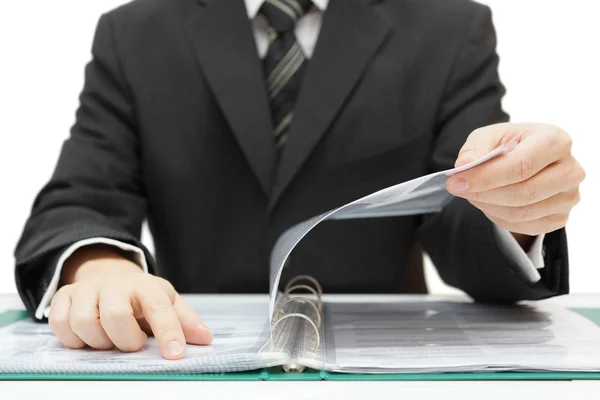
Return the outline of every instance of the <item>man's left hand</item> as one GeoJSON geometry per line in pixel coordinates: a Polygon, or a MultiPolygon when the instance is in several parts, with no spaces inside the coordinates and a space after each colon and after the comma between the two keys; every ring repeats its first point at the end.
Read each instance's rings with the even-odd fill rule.
{"type": "Polygon", "coordinates": [[[580,200],[579,185],[585,177],[585,172],[571,153],[572,140],[566,132],[555,126],[544,124],[524,124],[502,123],[478,129],[471,133],[459,154],[456,166],[464,165],[483,156],[502,144],[515,148],[505,154],[479,166],[455,175],[448,180],[447,187],[452,194],[466,199],[485,214],[496,225],[511,232],[524,247],[529,237],[554,231],[565,226],[571,210],[580,200]]]}

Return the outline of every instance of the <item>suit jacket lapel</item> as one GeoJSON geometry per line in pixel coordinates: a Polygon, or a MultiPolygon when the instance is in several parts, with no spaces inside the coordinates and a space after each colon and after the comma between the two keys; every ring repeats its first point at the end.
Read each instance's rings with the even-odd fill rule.
{"type": "Polygon", "coordinates": [[[376,13],[376,8],[366,0],[331,0],[325,14],[317,45],[310,61],[294,111],[294,118],[288,134],[288,140],[284,148],[270,202],[272,208],[308,157],[333,120],[369,62],[391,31],[390,24],[376,13]]]}
{"type": "Polygon", "coordinates": [[[271,190],[276,157],[273,135],[272,120],[266,93],[263,74],[249,20],[242,0],[198,0],[198,5],[193,8],[190,16],[185,25],[185,30],[197,55],[203,71],[232,130],[253,171],[267,196],[271,190]]]}

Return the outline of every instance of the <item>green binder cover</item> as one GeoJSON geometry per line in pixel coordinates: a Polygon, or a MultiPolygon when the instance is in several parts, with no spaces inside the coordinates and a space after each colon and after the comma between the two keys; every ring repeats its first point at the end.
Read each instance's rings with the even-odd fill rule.
{"type": "MultiPolygon", "coordinates": [[[[348,374],[309,370],[299,373],[284,372],[278,367],[267,369],[235,373],[205,374],[165,374],[161,375],[153,374],[0,374],[0,381],[5,380],[84,380],[107,381],[319,381],[323,380],[334,381],[477,381],[512,380],[600,380],[600,372],[488,372],[480,373],[474,372],[462,373],[376,374],[348,374]]],[[[10,310],[0,313],[0,328],[29,317],[27,311],[10,310]]],[[[600,325],[600,308],[573,308],[572,310],[600,325]]]]}

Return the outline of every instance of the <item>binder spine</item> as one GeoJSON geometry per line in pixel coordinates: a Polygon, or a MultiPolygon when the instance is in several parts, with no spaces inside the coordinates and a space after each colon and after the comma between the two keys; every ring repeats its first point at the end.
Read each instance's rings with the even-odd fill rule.
{"type": "MultiPolygon", "coordinates": [[[[314,329],[315,339],[315,345],[312,351],[317,353],[319,349],[321,341],[321,326],[323,321],[322,308],[322,297],[323,293],[321,285],[314,277],[307,275],[298,275],[289,281],[285,287],[282,300],[274,312],[271,328],[270,337],[271,347],[275,345],[275,340],[277,329],[281,327],[283,321],[294,318],[299,318],[304,320],[314,329]],[[290,312],[286,311],[290,306],[299,303],[305,303],[311,311],[312,316],[302,312],[290,312]],[[314,295],[316,301],[301,295],[293,295],[299,291],[304,291],[314,295]]],[[[283,369],[287,372],[300,372],[304,370],[303,366],[295,364],[283,365],[283,369]]]]}

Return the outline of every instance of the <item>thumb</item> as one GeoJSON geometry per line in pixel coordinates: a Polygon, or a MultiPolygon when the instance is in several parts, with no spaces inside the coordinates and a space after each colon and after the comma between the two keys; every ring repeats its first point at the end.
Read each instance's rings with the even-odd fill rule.
{"type": "Polygon", "coordinates": [[[173,303],[176,313],[178,314],[182,329],[187,343],[201,345],[207,345],[211,343],[214,337],[211,331],[204,323],[202,319],[192,307],[178,294],[177,294],[173,303]]]}
{"type": "Polygon", "coordinates": [[[506,123],[501,123],[484,127],[477,129],[470,134],[459,152],[457,159],[455,163],[455,167],[460,167],[476,160],[484,156],[502,144],[509,146],[515,146],[519,139],[520,134],[514,128],[514,124],[506,123]]]}

